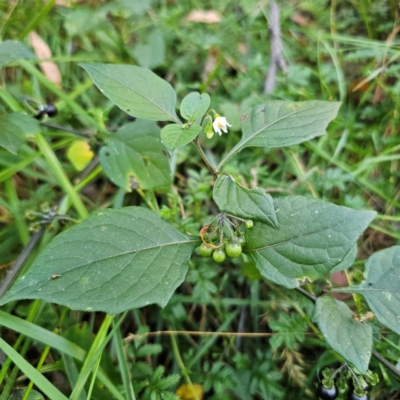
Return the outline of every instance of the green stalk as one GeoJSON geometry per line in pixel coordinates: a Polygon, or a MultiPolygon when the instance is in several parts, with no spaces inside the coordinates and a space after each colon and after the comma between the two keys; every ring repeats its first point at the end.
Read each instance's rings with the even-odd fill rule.
{"type": "MultiPolygon", "coordinates": [[[[13,347],[14,352],[19,352],[19,354],[23,357],[28,350],[31,343],[31,338],[26,338],[26,335],[20,334],[16,342],[13,347]],[[20,346],[25,339],[25,342],[21,350],[22,351],[18,351],[20,346]]],[[[18,375],[19,368],[16,365],[8,378],[7,383],[0,398],[0,400],[7,400],[13,386],[18,375]]],[[[33,322],[40,314],[40,309],[42,302],[41,300],[35,300],[29,313],[27,320],[29,322],[33,322]]],[[[11,357],[8,357],[4,363],[0,372],[0,386],[6,376],[9,369],[12,363],[11,357]]]]}
{"type": "MultiPolygon", "coordinates": [[[[132,384],[132,380],[126,354],[124,347],[123,339],[122,338],[120,329],[117,329],[114,338],[114,343],[117,353],[119,364],[120,371],[123,383],[125,394],[126,400],[136,400],[134,390],[132,384]]],[[[115,321],[113,323],[115,326],[115,321]]]]}
{"type": "Polygon", "coordinates": [[[125,312],[114,325],[112,331],[105,337],[110,326],[114,318],[114,316],[107,315],[104,320],[101,326],[93,343],[91,348],[88,353],[72,393],[71,392],[70,400],[78,400],[81,392],[89,376],[94,369],[98,360],[105,348],[107,344],[114,335],[116,330],[117,330],[124,319],[127,313],[125,312]]]}
{"type": "Polygon", "coordinates": [[[28,227],[24,219],[21,215],[19,211],[19,199],[15,188],[12,179],[7,179],[4,183],[4,185],[7,197],[8,197],[11,209],[18,232],[23,245],[25,245],[29,242],[30,236],[28,227]]]}
{"type": "Polygon", "coordinates": [[[180,355],[179,349],[174,335],[170,335],[170,338],[173,350],[174,355],[182,374],[184,377],[192,393],[193,397],[195,400],[199,400],[199,399],[195,390],[192,382],[186,368],[180,355]]]}
{"type": "Polygon", "coordinates": [[[81,219],[85,219],[89,214],[86,208],[65,173],[65,172],[56,156],[48,143],[41,133],[35,135],[36,142],[40,150],[48,162],[50,167],[52,171],[56,177],[60,185],[66,193],[70,198],[72,203],[76,209],[81,219]]]}
{"type": "Polygon", "coordinates": [[[36,16],[26,27],[19,37],[19,40],[23,41],[28,35],[29,33],[35,29],[42,20],[50,11],[53,7],[56,1],[57,0],[50,0],[42,9],[36,16]]]}

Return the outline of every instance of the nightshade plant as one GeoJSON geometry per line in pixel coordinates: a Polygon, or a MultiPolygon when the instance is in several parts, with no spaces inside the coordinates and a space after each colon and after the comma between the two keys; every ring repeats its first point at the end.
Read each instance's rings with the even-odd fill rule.
{"type": "MultiPolygon", "coordinates": [[[[180,117],[177,113],[177,96],[171,85],[147,69],[131,65],[81,64],[100,91],[125,112],[138,119],[105,137],[100,152],[100,164],[111,181],[127,191],[137,190],[168,192],[172,182],[170,158],[175,149],[194,143],[214,179],[213,199],[220,212],[210,217],[211,222],[205,223],[197,237],[182,232],[166,222],[154,211],[141,207],[129,207],[97,211],[54,239],[41,253],[27,272],[23,274],[0,300],[0,305],[19,299],[41,299],[79,310],[100,311],[113,314],[155,303],[164,307],[186,276],[190,259],[195,249],[200,246],[200,254],[220,262],[227,256],[236,257],[243,253],[251,259],[263,277],[276,284],[292,289],[325,277],[331,273],[349,268],[355,259],[357,240],[375,216],[375,211],[358,211],[316,199],[298,196],[272,197],[259,187],[245,188],[223,170],[227,162],[243,149],[250,147],[274,148],[295,145],[322,135],[330,122],[336,117],[340,103],[323,101],[290,102],[286,101],[269,101],[251,108],[241,114],[242,136],[238,143],[214,165],[201,148],[198,135],[203,132],[211,138],[214,130],[225,137],[230,122],[210,108],[211,100],[207,93],[190,93],[180,102],[180,117]],[[156,122],[163,122],[162,130],[156,122]]],[[[372,350],[372,328],[368,321],[360,321],[345,303],[328,294],[316,299],[315,320],[328,344],[361,376],[367,374],[372,350]]],[[[366,264],[365,281],[361,285],[332,290],[363,295],[378,321],[400,335],[400,246],[395,246],[372,255],[366,264]]],[[[15,153],[22,142],[23,123],[27,116],[20,114],[8,114],[2,111],[0,115],[2,126],[7,133],[0,145],[15,153]]]]}

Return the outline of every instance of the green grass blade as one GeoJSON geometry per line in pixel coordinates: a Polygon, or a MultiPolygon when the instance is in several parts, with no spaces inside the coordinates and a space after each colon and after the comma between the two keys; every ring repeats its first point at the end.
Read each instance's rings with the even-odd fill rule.
{"type": "Polygon", "coordinates": [[[86,352],[77,345],[62,337],[37,325],[2,311],[0,311],[0,325],[6,327],[47,345],[51,346],[59,351],[77,359],[81,361],[85,360],[86,352]]]}
{"type": "Polygon", "coordinates": [[[89,214],[81,199],[75,190],[73,186],[69,180],[61,164],[55,154],[46,140],[42,135],[43,134],[38,133],[35,137],[39,148],[48,162],[50,167],[52,171],[55,175],[60,185],[66,193],[70,198],[72,203],[76,209],[79,215],[84,220],[89,214]]]}
{"type": "Polygon", "coordinates": [[[16,365],[20,370],[24,372],[27,377],[47,396],[52,400],[69,400],[39,372],[32,366],[9,345],[2,339],[0,337],[0,347],[4,352],[16,365]]]}
{"type": "MultiPolygon", "coordinates": [[[[114,343],[116,348],[119,365],[125,393],[126,400],[136,400],[135,394],[133,388],[130,375],[129,366],[127,362],[126,355],[120,330],[117,328],[114,338],[114,343]]],[[[112,324],[115,325],[115,322],[112,324]]]]}

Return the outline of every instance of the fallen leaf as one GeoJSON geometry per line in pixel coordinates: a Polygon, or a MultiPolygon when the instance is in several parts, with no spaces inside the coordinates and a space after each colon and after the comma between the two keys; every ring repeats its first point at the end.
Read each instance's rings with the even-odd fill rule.
{"type": "Polygon", "coordinates": [[[221,21],[221,17],[219,13],[213,10],[194,10],[188,14],[185,19],[186,22],[198,22],[208,24],[213,24],[218,23],[221,21]]]}
{"type": "Polygon", "coordinates": [[[294,14],[290,16],[290,18],[291,20],[300,26],[307,26],[311,25],[310,22],[309,18],[306,17],[306,16],[299,14],[294,14]]]}
{"type": "MultiPolygon", "coordinates": [[[[34,52],[38,59],[47,59],[52,57],[52,52],[47,44],[36,32],[32,31],[29,35],[30,43],[32,47],[34,52]]],[[[58,67],[56,63],[52,61],[44,61],[39,64],[42,71],[49,81],[59,88],[61,88],[62,80],[61,74],[58,67]]]]}

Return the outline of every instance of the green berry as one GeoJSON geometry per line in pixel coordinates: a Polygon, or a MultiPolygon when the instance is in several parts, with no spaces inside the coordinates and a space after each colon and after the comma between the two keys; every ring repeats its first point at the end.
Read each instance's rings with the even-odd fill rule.
{"type": "Polygon", "coordinates": [[[223,248],[217,248],[213,253],[213,257],[214,261],[219,262],[217,263],[222,263],[226,258],[226,254],[223,248]]]}
{"type": "Polygon", "coordinates": [[[204,243],[200,246],[200,255],[203,257],[211,257],[213,254],[213,250],[212,248],[208,248],[204,243]]]}
{"type": "Polygon", "coordinates": [[[251,220],[247,220],[245,223],[245,225],[247,229],[251,229],[254,225],[253,221],[251,220]]]}
{"type": "Polygon", "coordinates": [[[233,258],[238,257],[242,254],[242,248],[240,244],[238,243],[231,243],[226,246],[226,253],[229,257],[233,258]]]}

